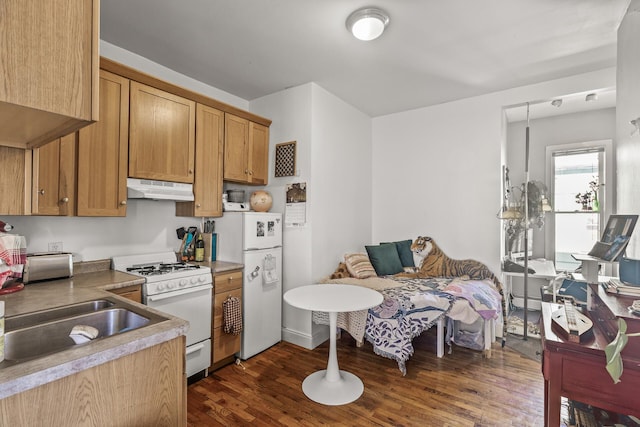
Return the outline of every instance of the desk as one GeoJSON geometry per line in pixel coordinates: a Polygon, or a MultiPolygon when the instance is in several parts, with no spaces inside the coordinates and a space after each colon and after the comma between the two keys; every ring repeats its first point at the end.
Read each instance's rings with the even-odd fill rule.
{"type": "Polygon", "coordinates": [[[563,305],[543,302],[541,331],[543,351],[542,371],[544,378],[545,407],[544,418],[546,427],[556,427],[560,425],[561,396],[611,411],[628,415],[640,416],[640,397],[637,392],[640,387],[640,360],[623,351],[624,372],[620,383],[615,384],[605,369],[606,361],[604,350],[609,341],[596,325],[597,319],[591,312],[588,313],[594,322],[593,337],[582,344],[568,342],[557,336],[552,329],[551,313],[563,305]]]}
{"type": "Polygon", "coordinates": [[[321,284],[297,287],[288,291],[284,294],[284,300],[293,307],[316,311],[328,312],[330,320],[330,346],[327,369],[315,372],[308,376],[302,383],[302,389],[306,396],[312,400],[327,405],[343,405],[354,401],[360,397],[364,390],[363,382],[355,375],[348,372],[339,370],[337,358],[336,344],[337,324],[337,313],[364,310],[374,307],[382,303],[384,297],[378,292],[364,287],[339,284],[321,284]]]}

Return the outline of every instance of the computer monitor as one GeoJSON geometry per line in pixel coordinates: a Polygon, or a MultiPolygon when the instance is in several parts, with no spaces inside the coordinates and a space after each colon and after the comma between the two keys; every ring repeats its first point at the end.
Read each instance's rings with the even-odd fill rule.
{"type": "Polygon", "coordinates": [[[605,228],[604,228],[601,239],[597,241],[588,255],[608,261],[618,261],[622,256],[634,229],[639,215],[610,215],[605,228]]]}

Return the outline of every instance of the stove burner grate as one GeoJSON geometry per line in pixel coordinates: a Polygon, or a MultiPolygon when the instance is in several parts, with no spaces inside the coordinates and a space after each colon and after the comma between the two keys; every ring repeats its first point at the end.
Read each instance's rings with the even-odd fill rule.
{"type": "Polygon", "coordinates": [[[182,262],[178,262],[174,263],[165,263],[144,265],[140,265],[126,268],[126,271],[129,272],[139,274],[145,276],[159,275],[173,273],[173,272],[194,270],[200,268],[200,265],[195,265],[189,264],[182,262]]]}

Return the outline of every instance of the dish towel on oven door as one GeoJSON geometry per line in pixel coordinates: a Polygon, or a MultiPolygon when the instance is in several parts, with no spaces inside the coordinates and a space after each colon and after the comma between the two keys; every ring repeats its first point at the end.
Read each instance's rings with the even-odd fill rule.
{"type": "Polygon", "coordinates": [[[240,299],[236,297],[228,296],[224,302],[223,300],[223,331],[228,334],[237,335],[241,333],[243,328],[242,319],[241,303],[240,299]]]}
{"type": "Polygon", "coordinates": [[[276,263],[276,257],[270,254],[266,254],[264,261],[264,268],[263,272],[264,278],[264,284],[271,284],[277,282],[279,279],[277,274],[276,263]]]}

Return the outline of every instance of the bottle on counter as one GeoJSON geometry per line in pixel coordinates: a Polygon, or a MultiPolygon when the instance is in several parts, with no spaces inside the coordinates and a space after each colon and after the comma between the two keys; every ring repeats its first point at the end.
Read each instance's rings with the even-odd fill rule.
{"type": "Polygon", "coordinates": [[[200,262],[204,261],[205,244],[201,234],[199,234],[197,240],[196,239],[195,252],[195,260],[196,262],[200,262]]]}

